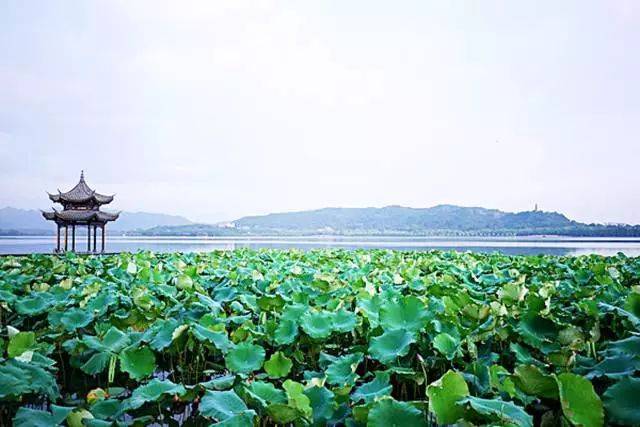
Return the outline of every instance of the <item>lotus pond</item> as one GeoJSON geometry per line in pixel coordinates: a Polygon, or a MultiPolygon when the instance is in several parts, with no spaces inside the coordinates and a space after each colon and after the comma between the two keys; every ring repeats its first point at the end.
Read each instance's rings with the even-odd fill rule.
{"type": "Polygon", "coordinates": [[[244,249],[230,252],[157,254],[145,252],[104,256],[36,255],[25,257],[0,257],[0,425],[34,426],[191,425],[249,426],[283,425],[410,426],[458,424],[466,425],[565,426],[640,425],[640,258],[589,256],[576,257],[514,256],[449,252],[406,252],[382,250],[323,250],[306,252],[244,249]]]}

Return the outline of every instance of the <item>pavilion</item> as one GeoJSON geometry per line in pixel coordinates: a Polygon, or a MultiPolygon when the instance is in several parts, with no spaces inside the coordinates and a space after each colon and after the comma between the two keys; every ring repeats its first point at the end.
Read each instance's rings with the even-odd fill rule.
{"type": "Polygon", "coordinates": [[[64,251],[68,251],[68,242],[69,226],[71,226],[71,251],[76,251],[76,226],[87,226],[87,252],[96,252],[97,228],[101,228],[101,252],[105,251],[105,229],[107,222],[114,221],[119,217],[119,213],[101,212],[100,207],[113,201],[114,195],[102,195],[93,190],[85,183],[83,170],[77,185],[67,192],[63,193],[59,189],[57,194],[47,194],[52,202],[62,204],[63,210],[59,211],[54,208],[52,212],[41,212],[46,220],[54,221],[57,225],[57,243],[56,252],[61,252],[61,229],[64,228],[64,251]],[[93,247],[91,240],[92,229],[93,231],[93,247]]]}

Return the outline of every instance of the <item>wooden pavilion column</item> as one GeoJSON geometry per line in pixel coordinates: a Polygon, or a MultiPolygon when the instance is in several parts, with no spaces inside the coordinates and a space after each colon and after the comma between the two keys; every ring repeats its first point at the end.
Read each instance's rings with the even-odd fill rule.
{"type": "Polygon", "coordinates": [[[75,252],[75,227],[76,229],[75,223],[72,223],[72,252],[75,252]]]}
{"type": "Polygon", "coordinates": [[[68,226],[69,225],[65,224],[65,230],[64,247],[64,248],[65,253],[68,249],[68,226]]]}
{"type": "Polygon", "coordinates": [[[56,252],[58,252],[59,254],[61,247],[60,249],[61,238],[60,240],[61,227],[59,223],[57,223],[57,245],[56,252]]]}
{"type": "Polygon", "coordinates": [[[96,252],[97,233],[97,225],[94,224],[93,227],[93,252],[96,252]]]}
{"type": "Polygon", "coordinates": [[[87,253],[91,252],[91,224],[89,223],[87,223],[87,253]]]}
{"type": "Polygon", "coordinates": [[[101,228],[102,239],[101,240],[101,252],[104,253],[105,249],[105,225],[107,224],[103,224],[101,228]]]}

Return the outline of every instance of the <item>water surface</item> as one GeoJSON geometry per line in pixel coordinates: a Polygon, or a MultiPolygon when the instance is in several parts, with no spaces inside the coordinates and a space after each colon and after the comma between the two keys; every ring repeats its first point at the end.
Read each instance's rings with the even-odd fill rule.
{"type": "MultiPolygon", "coordinates": [[[[296,249],[307,250],[319,248],[342,248],[346,249],[367,248],[379,248],[422,251],[435,249],[480,252],[497,252],[514,255],[528,255],[547,254],[563,256],[570,255],[601,254],[609,256],[621,252],[628,256],[640,256],[640,239],[624,238],[572,238],[550,237],[500,238],[433,238],[405,237],[352,237],[330,236],[276,237],[137,237],[107,236],[106,252],[114,252],[148,250],[159,252],[198,252],[218,250],[232,250],[238,248],[251,248],[296,249]]],[[[55,236],[41,237],[0,237],[0,254],[52,253],[55,246],[55,236]]],[[[76,243],[76,250],[81,251],[86,250],[86,240],[81,236],[76,243]]]]}

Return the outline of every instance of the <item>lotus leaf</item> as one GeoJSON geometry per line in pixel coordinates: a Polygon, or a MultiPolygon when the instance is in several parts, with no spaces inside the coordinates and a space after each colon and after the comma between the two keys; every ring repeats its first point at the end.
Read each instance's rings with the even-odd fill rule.
{"type": "Polygon", "coordinates": [[[264,363],[264,368],[270,378],[279,378],[287,376],[291,370],[293,365],[292,361],[281,352],[276,352],[271,356],[269,360],[264,363]]]}
{"type": "Polygon", "coordinates": [[[521,365],[515,369],[513,378],[516,385],[527,394],[544,398],[554,399],[558,399],[558,387],[556,381],[552,376],[544,374],[538,367],[531,365],[521,365]]]}
{"type": "Polygon", "coordinates": [[[77,402],[65,422],[93,426],[164,424],[178,420],[190,425],[271,425],[276,422],[315,426],[412,425],[420,425],[434,415],[439,424],[530,425],[532,415],[543,425],[638,424],[635,410],[640,362],[640,256],[515,256],[448,251],[328,250],[292,251],[239,249],[206,253],[156,253],[148,252],[93,255],[64,254],[0,257],[0,311],[7,332],[0,339],[0,404],[3,419],[25,422],[25,416],[48,424],[57,423],[51,406],[77,402]],[[87,395],[86,404],[72,399],[87,395]]]}
{"type": "Polygon", "coordinates": [[[335,394],[325,387],[321,386],[313,386],[304,390],[304,394],[309,400],[312,411],[314,424],[318,424],[322,425],[332,418],[335,411],[335,394]]]}
{"type": "Polygon", "coordinates": [[[398,427],[413,426],[418,427],[427,425],[426,420],[422,412],[413,406],[405,402],[399,402],[390,398],[386,398],[375,402],[369,412],[367,426],[370,427],[398,427]]]}
{"type": "Polygon", "coordinates": [[[466,411],[463,406],[456,405],[460,400],[469,395],[469,390],[463,376],[459,373],[450,370],[444,374],[441,378],[428,386],[427,392],[430,402],[430,410],[435,413],[438,423],[443,424],[452,424],[464,417],[466,411]]]}
{"type": "Polygon", "coordinates": [[[155,402],[166,395],[176,396],[186,393],[185,387],[179,384],[175,384],[169,380],[162,380],[154,379],[144,385],[140,386],[134,390],[130,398],[125,403],[125,407],[128,409],[136,409],[148,402],[155,402]]]}
{"type": "Polygon", "coordinates": [[[533,417],[527,413],[524,409],[511,402],[507,402],[496,399],[486,399],[470,396],[458,401],[459,405],[469,404],[472,409],[480,414],[489,416],[492,418],[496,418],[504,422],[510,423],[522,427],[533,427],[533,417]]]}
{"type": "Polygon", "coordinates": [[[13,425],[16,427],[49,427],[61,425],[74,408],[51,405],[51,412],[23,407],[19,409],[13,420],[13,425]]]}
{"type": "Polygon", "coordinates": [[[319,312],[310,312],[306,313],[302,316],[300,324],[304,332],[314,339],[324,339],[330,336],[333,329],[333,317],[330,312],[321,311],[319,312]]]}
{"type": "Polygon", "coordinates": [[[371,357],[383,363],[388,363],[393,361],[400,357],[407,355],[410,349],[411,344],[415,342],[414,334],[403,330],[388,330],[378,337],[370,338],[369,353],[371,357]]]}
{"type": "Polygon", "coordinates": [[[581,376],[570,373],[563,373],[556,377],[559,389],[559,393],[563,411],[565,415],[573,424],[588,427],[601,427],[604,423],[604,415],[602,402],[594,390],[593,386],[590,381],[581,376]]]}
{"type": "Polygon", "coordinates": [[[400,297],[396,302],[389,302],[383,305],[381,310],[380,323],[385,330],[389,330],[400,329],[412,332],[416,332],[424,327],[429,315],[425,305],[421,300],[413,296],[400,297]]]}
{"type": "Polygon", "coordinates": [[[243,343],[239,344],[229,351],[225,357],[225,362],[228,369],[233,372],[244,373],[248,373],[259,370],[262,366],[265,358],[265,350],[261,346],[249,343],[248,341],[243,343]]]}
{"type": "Polygon", "coordinates": [[[154,353],[146,346],[144,347],[132,348],[128,348],[121,352],[119,356],[121,367],[121,369],[129,374],[134,379],[139,380],[152,374],[156,368],[156,362],[154,353]]]}
{"type": "Polygon", "coordinates": [[[604,406],[606,409],[608,417],[613,421],[622,425],[640,425],[640,378],[632,378],[628,377],[622,379],[618,382],[610,387],[604,392],[603,397],[604,406]]]}
{"type": "Polygon", "coordinates": [[[447,333],[441,333],[434,337],[433,342],[433,346],[450,361],[457,355],[458,351],[459,342],[452,336],[447,333]]]}
{"type": "Polygon", "coordinates": [[[10,338],[7,350],[7,355],[11,358],[17,357],[21,355],[26,351],[34,349],[36,344],[35,333],[31,332],[19,332],[10,338]]]}
{"type": "Polygon", "coordinates": [[[393,388],[389,381],[389,375],[386,373],[378,372],[373,380],[367,383],[365,383],[355,389],[350,398],[355,402],[363,401],[368,404],[382,397],[390,395],[393,388]]]}
{"type": "Polygon", "coordinates": [[[348,385],[352,385],[358,377],[356,370],[363,357],[363,353],[356,353],[352,354],[349,354],[336,358],[328,367],[326,371],[327,381],[329,384],[341,386],[348,385]]]}

